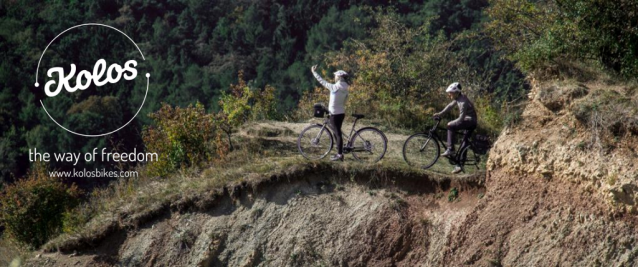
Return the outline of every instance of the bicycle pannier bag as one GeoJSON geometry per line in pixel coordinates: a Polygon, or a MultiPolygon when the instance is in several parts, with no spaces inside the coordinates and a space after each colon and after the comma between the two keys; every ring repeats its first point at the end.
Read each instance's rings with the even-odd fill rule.
{"type": "Polygon", "coordinates": [[[315,104],[314,107],[314,117],[321,118],[323,118],[325,115],[326,111],[323,105],[321,104],[315,104]]]}
{"type": "Polygon", "coordinates": [[[491,141],[490,141],[488,136],[482,135],[474,135],[472,142],[474,146],[476,154],[487,154],[487,153],[491,147],[491,141]]]}

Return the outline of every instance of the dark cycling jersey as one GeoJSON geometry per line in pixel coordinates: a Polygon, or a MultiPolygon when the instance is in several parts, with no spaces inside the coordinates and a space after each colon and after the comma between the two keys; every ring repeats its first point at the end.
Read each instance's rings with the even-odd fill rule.
{"type": "Polygon", "coordinates": [[[451,110],[455,103],[457,104],[460,111],[460,116],[456,119],[450,122],[450,123],[454,124],[458,124],[464,121],[468,121],[475,122],[477,121],[477,114],[475,110],[474,106],[466,96],[461,93],[457,98],[446,106],[440,113],[442,115],[451,110]]]}

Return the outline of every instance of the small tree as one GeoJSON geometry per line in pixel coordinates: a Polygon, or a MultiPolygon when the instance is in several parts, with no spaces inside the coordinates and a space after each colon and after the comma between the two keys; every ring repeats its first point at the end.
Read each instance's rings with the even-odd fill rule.
{"type": "Polygon", "coordinates": [[[253,120],[275,120],[281,117],[277,109],[277,101],[275,92],[275,88],[267,84],[264,89],[258,94],[255,100],[255,103],[251,111],[253,120]]]}
{"type": "Polygon", "coordinates": [[[253,93],[243,78],[243,71],[239,72],[238,84],[231,84],[229,93],[222,92],[221,98],[219,102],[222,109],[217,117],[220,121],[221,128],[223,129],[227,136],[231,151],[233,148],[231,134],[233,129],[243,124],[250,119],[251,107],[250,103],[253,98],[253,93]]]}
{"type": "Polygon", "coordinates": [[[222,130],[226,133],[231,151],[233,148],[231,136],[233,130],[250,120],[265,119],[274,119],[279,117],[276,107],[277,102],[274,87],[268,85],[262,90],[256,88],[254,89],[249,86],[244,79],[243,72],[239,72],[238,84],[231,84],[229,93],[223,92],[219,103],[222,108],[215,118],[222,130]]]}
{"type": "Polygon", "coordinates": [[[155,113],[148,115],[155,121],[155,126],[147,127],[144,132],[143,138],[147,151],[158,153],[160,159],[155,162],[149,162],[148,167],[148,171],[153,175],[164,176],[177,169],[183,166],[192,166],[211,159],[212,158],[222,159],[225,155],[225,145],[218,142],[221,127],[214,116],[206,113],[203,105],[199,103],[194,105],[190,105],[186,108],[174,107],[164,103],[160,109],[155,113]]]}

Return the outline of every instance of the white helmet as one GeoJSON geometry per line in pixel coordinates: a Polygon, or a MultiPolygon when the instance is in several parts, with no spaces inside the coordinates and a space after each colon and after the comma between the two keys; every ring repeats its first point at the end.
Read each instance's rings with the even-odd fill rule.
{"type": "Polygon", "coordinates": [[[462,92],[461,91],[462,88],[460,83],[459,82],[455,82],[451,84],[447,87],[447,88],[445,92],[448,93],[462,92]]]}
{"type": "Polygon", "coordinates": [[[346,72],[342,70],[339,70],[333,74],[338,77],[348,76],[348,72],[347,74],[346,72]]]}

